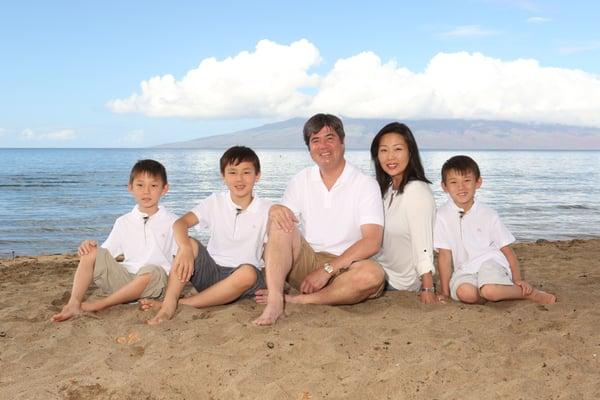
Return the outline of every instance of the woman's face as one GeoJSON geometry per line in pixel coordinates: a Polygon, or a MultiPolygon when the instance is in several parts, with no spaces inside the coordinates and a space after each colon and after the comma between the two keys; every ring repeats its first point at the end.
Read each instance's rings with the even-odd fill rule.
{"type": "Polygon", "coordinates": [[[397,133],[387,133],[381,137],[378,149],[378,160],[384,172],[388,174],[392,179],[394,188],[398,187],[409,162],[410,156],[407,144],[403,136],[397,133]]]}

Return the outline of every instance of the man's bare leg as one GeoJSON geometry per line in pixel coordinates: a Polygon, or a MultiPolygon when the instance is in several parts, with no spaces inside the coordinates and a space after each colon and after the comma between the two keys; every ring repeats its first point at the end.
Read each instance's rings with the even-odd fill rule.
{"type": "Polygon", "coordinates": [[[291,232],[286,232],[270,223],[269,234],[269,239],[265,251],[265,255],[266,281],[268,289],[268,293],[267,304],[261,315],[257,319],[252,322],[256,325],[271,325],[277,321],[282,315],[284,310],[284,286],[286,277],[291,270],[294,258],[298,253],[300,248],[301,238],[300,232],[296,228],[291,232]]]}
{"type": "MultiPolygon", "coordinates": [[[[371,260],[363,260],[352,264],[349,270],[336,277],[331,283],[319,291],[308,294],[302,294],[293,296],[289,295],[285,295],[285,300],[290,303],[311,304],[324,304],[333,305],[356,304],[376,294],[385,278],[383,270],[377,263],[371,260]]],[[[271,293],[269,290],[268,296],[270,300],[271,293]]]]}
{"type": "Polygon", "coordinates": [[[97,251],[94,247],[88,254],[81,256],[80,260],[73,279],[73,286],[69,301],[63,308],[60,313],[56,314],[51,317],[51,322],[59,322],[67,320],[83,312],[81,306],[83,298],[93,279],[93,274],[97,251]]]}

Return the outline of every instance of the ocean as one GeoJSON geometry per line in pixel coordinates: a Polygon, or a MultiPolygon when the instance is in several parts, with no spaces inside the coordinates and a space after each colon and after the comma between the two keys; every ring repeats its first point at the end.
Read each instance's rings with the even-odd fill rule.
{"type": "MultiPolygon", "coordinates": [[[[117,217],[131,210],[135,203],[127,190],[129,170],[138,159],[151,158],[162,162],[167,168],[170,190],[161,202],[179,216],[191,209],[199,200],[213,192],[225,189],[219,174],[218,161],[222,151],[193,149],[0,149],[0,258],[15,255],[35,255],[74,252],[83,239],[93,239],[103,242],[117,217]]],[[[497,210],[505,223],[519,241],[554,240],[600,237],[600,151],[467,151],[461,153],[471,156],[479,163],[483,178],[482,188],[478,192],[478,198],[497,210]]],[[[255,190],[258,195],[276,202],[280,199],[290,177],[304,167],[313,164],[306,150],[259,150],[263,175],[255,190]]],[[[446,159],[462,152],[425,150],[420,153],[428,176],[431,181],[437,204],[442,205],[447,198],[440,187],[440,169],[446,159]]],[[[373,175],[369,152],[365,151],[346,151],[346,159],[367,173],[373,175]]],[[[206,241],[207,232],[197,231],[193,235],[206,241]]]]}

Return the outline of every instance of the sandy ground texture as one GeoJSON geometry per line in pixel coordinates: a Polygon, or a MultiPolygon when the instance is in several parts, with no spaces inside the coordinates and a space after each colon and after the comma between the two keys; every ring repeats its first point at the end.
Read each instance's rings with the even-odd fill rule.
{"type": "MultiPolygon", "coordinates": [[[[413,293],[386,293],[382,298],[353,306],[287,306],[286,316],[273,327],[256,327],[250,322],[261,313],[262,306],[249,301],[205,309],[180,308],[174,320],[154,328],[144,323],[153,313],[140,311],[135,304],[118,306],[61,323],[48,323],[50,316],[60,310],[68,298],[77,257],[71,255],[24,257],[0,262],[0,399],[383,399],[600,399],[600,240],[577,240],[520,244],[515,246],[525,278],[535,285],[558,295],[559,303],[547,307],[524,301],[510,301],[482,306],[454,304],[422,306],[413,293]]],[[[90,296],[100,296],[99,289],[90,289],[90,296]]]]}

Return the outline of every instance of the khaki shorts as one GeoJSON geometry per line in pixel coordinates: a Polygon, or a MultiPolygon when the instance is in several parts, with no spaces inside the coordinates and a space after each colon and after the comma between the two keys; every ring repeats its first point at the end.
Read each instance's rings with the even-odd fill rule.
{"type": "MultiPolygon", "coordinates": [[[[305,239],[302,236],[301,240],[300,251],[293,264],[290,272],[287,277],[287,282],[294,288],[299,291],[302,282],[307,275],[316,270],[323,267],[324,263],[333,261],[337,256],[327,252],[315,252],[305,239]]],[[[377,298],[383,293],[385,286],[385,278],[377,290],[377,291],[367,298],[377,298]]],[[[330,284],[341,273],[345,272],[345,270],[338,273],[329,283],[330,284]]]]}
{"type": "Polygon", "coordinates": [[[482,264],[478,272],[473,274],[465,273],[456,273],[452,275],[449,285],[452,299],[460,301],[456,293],[459,287],[464,284],[469,284],[479,289],[483,286],[489,284],[504,285],[509,286],[513,284],[509,270],[500,264],[493,260],[488,260],[482,264]]]}
{"type": "Polygon", "coordinates": [[[105,248],[98,248],[95,262],[93,278],[94,283],[106,293],[113,293],[119,289],[132,281],[137,277],[143,274],[151,274],[151,280],[139,298],[157,298],[161,297],[166,286],[168,277],[165,271],[162,267],[153,265],[143,266],[136,274],[130,273],[127,269],[114,259],[110,253],[105,248]]]}

